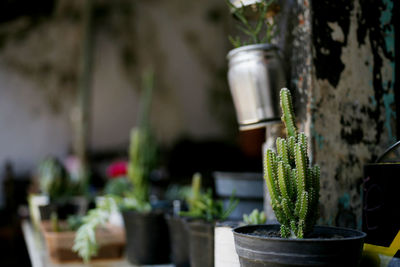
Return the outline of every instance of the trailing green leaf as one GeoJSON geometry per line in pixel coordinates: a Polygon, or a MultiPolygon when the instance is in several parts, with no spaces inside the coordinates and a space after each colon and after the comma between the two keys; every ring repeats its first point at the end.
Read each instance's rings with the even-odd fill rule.
{"type": "Polygon", "coordinates": [[[103,199],[98,205],[95,209],[90,210],[87,215],[83,219],[83,223],[77,230],[74,242],[73,251],[77,252],[79,256],[83,259],[86,264],[92,257],[97,255],[98,249],[98,245],[96,239],[95,232],[97,228],[105,224],[108,220],[112,211],[118,210],[118,204],[123,200],[115,196],[108,196],[103,199]]]}

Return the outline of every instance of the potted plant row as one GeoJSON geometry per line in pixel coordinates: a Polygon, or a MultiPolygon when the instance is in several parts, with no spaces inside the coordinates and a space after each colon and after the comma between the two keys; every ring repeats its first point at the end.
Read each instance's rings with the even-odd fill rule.
{"type": "Polygon", "coordinates": [[[235,244],[240,261],[242,267],[257,266],[358,266],[366,234],[356,230],[342,228],[319,226],[314,226],[318,216],[318,210],[320,183],[319,184],[320,170],[318,166],[312,164],[308,155],[307,136],[303,133],[297,133],[290,91],[285,88],[280,91],[280,103],[282,110],[282,120],[286,127],[287,139],[277,138],[276,143],[276,153],[271,149],[266,150],[264,163],[265,169],[265,179],[271,198],[272,207],[280,225],[255,225],[239,227],[234,230],[235,244]]]}

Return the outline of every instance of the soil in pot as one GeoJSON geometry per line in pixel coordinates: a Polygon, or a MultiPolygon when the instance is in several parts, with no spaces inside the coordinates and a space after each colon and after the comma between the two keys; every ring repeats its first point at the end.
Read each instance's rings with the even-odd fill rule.
{"type": "Polygon", "coordinates": [[[122,213],[126,232],[126,238],[127,242],[126,251],[127,257],[129,262],[137,265],[160,264],[170,262],[169,236],[167,224],[163,213],[158,211],[145,213],[141,213],[133,211],[125,211],[122,213]]]}
{"type": "Polygon", "coordinates": [[[190,267],[214,267],[214,223],[210,223],[201,221],[191,221],[186,224],[188,229],[190,244],[189,248],[190,262],[190,267]]]}
{"type": "Polygon", "coordinates": [[[189,246],[188,248],[189,240],[187,230],[185,226],[184,218],[177,216],[172,216],[167,214],[166,217],[169,229],[171,245],[172,259],[173,264],[177,267],[190,267],[189,260],[189,246]]]}
{"type": "Polygon", "coordinates": [[[358,266],[361,256],[364,240],[366,234],[356,230],[342,228],[330,227],[316,226],[308,238],[300,239],[280,238],[279,233],[280,225],[254,225],[239,227],[234,229],[235,245],[240,261],[242,267],[277,266],[275,267],[292,266],[347,266],[351,267],[358,266]]]}

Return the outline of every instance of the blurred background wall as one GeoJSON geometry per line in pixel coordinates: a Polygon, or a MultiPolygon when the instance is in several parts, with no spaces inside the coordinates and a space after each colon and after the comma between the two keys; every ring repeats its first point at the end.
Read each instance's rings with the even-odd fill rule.
{"type": "MultiPolygon", "coordinates": [[[[197,139],[233,139],[237,133],[234,112],[225,78],[226,54],[230,47],[227,41],[228,24],[227,19],[228,11],[223,1],[190,1],[183,4],[179,1],[94,1],[93,71],[91,101],[91,118],[90,149],[94,151],[103,150],[123,150],[127,147],[130,129],[135,125],[140,91],[140,76],[146,68],[153,68],[157,74],[152,119],[157,137],[165,146],[171,145],[182,137],[197,139]]],[[[82,43],[82,0],[48,0],[33,4],[28,1],[7,1],[0,4],[0,126],[0,167],[7,161],[11,161],[17,174],[27,174],[46,155],[66,156],[71,150],[74,134],[73,125],[77,95],[78,65],[82,43]]]]}

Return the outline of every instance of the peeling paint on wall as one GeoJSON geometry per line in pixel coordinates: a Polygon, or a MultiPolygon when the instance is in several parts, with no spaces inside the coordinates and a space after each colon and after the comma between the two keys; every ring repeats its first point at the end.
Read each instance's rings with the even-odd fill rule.
{"type": "Polygon", "coordinates": [[[341,226],[359,227],[361,215],[361,185],[364,164],[373,161],[395,139],[396,117],[394,102],[394,52],[392,11],[393,5],[391,0],[374,1],[370,0],[360,0],[356,1],[314,1],[312,6],[313,14],[312,21],[313,35],[312,39],[314,72],[310,100],[313,106],[311,131],[312,135],[312,142],[316,144],[313,148],[314,159],[321,167],[321,223],[334,224],[341,226]]]}

